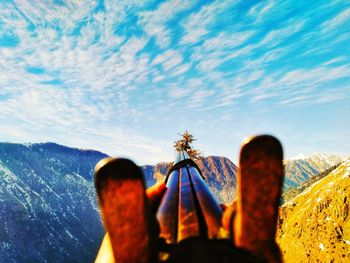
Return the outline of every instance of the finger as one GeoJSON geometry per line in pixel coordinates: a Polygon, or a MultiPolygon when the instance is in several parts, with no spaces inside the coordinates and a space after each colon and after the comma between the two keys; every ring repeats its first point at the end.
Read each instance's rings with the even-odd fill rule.
{"type": "Polygon", "coordinates": [[[225,209],[222,218],[222,225],[225,230],[229,233],[230,233],[230,236],[233,237],[233,229],[232,224],[237,208],[237,203],[235,200],[232,204],[225,209]]]}
{"type": "Polygon", "coordinates": [[[159,183],[158,183],[151,187],[146,190],[146,195],[149,201],[149,203],[151,210],[154,214],[156,213],[163,196],[167,189],[165,183],[163,182],[159,183]]]}

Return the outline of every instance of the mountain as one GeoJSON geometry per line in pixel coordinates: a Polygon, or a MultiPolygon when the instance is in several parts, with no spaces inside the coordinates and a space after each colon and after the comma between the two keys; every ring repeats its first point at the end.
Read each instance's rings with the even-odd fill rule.
{"type": "MultiPolygon", "coordinates": [[[[93,262],[101,242],[104,232],[96,200],[92,177],[94,167],[100,159],[108,156],[98,151],[75,149],[53,143],[27,144],[0,143],[0,262],[93,262]]],[[[225,157],[208,157],[197,161],[209,185],[220,202],[231,202],[234,196],[236,166],[225,157]]],[[[160,163],[154,166],[147,165],[141,167],[145,176],[146,185],[150,186],[158,181],[163,180],[172,163],[160,163]]]]}
{"type": "MultiPolygon", "coordinates": [[[[104,232],[96,200],[92,177],[95,164],[107,155],[97,151],[76,149],[52,143],[34,144],[22,144],[0,143],[0,262],[93,262],[101,242],[104,232]]],[[[231,203],[235,196],[237,166],[225,157],[210,156],[196,161],[204,176],[205,180],[220,203],[231,203]]],[[[299,192],[305,189],[306,194],[313,179],[305,184],[312,176],[326,169],[330,169],[341,161],[342,157],[321,155],[312,155],[311,157],[286,161],[286,185],[291,186],[300,186],[298,191],[292,195],[304,196],[299,192]]],[[[281,235],[280,240],[289,254],[287,237],[292,237],[293,233],[288,231],[288,226],[298,227],[297,221],[288,221],[289,217],[294,218],[293,213],[299,214],[303,211],[303,207],[315,202],[319,197],[310,196],[310,201],[285,204],[281,210],[283,224],[280,228],[281,235]]],[[[146,185],[150,186],[164,179],[172,163],[160,163],[154,166],[146,165],[141,167],[145,176],[146,185]]],[[[330,189],[329,196],[335,191],[340,203],[334,204],[334,207],[342,207],[341,200],[346,204],[350,197],[344,197],[341,193],[350,190],[344,188],[330,189]]],[[[335,174],[348,171],[341,165],[330,173],[335,174]]],[[[338,228],[346,237],[348,225],[343,225],[342,230],[338,228]]],[[[347,214],[347,208],[337,213],[347,214]]],[[[320,182],[329,177],[319,176],[320,182]]],[[[326,207],[328,200],[322,207],[326,207]]]]}
{"type": "Polygon", "coordinates": [[[308,157],[304,157],[291,159],[284,161],[285,169],[285,175],[284,188],[287,189],[291,187],[299,186],[304,182],[309,180],[313,176],[330,168],[333,166],[343,162],[346,158],[342,156],[337,155],[325,154],[313,154],[308,157]]]}
{"type": "Polygon", "coordinates": [[[204,177],[206,182],[209,186],[214,195],[219,203],[231,204],[235,196],[236,182],[236,175],[238,171],[238,167],[226,157],[221,157],[211,156],[209,157],[203,158],[197,161],[197,163],[204,177]]]}
{"type": "Polygon", "coordinates": [[[173,163],[171,162],[162,162],[155,165],[147,165],[141,166],[145,179],[146,187],[149,187],[160,181],[164,181],[168,171],[172,167],[173,163]]]}
{"type": "MultiPolygon", "coordinates": [[[[206,181],[214,195],[220,203],[224,203],[228,204],[232,202],[235,196],[236,182],[236,174],[238,170],[238,167],[228,159],[224,157],[211,156],[209,157],[202,158],[196,161],[203,174],[206,179],[206,181]]],[[[284,161],[285,169],[284,191],[293,188],[293,190],[305,183],[315,176],[330,169],[334,168],[347,158],[338,155],[324,154],[313,154],[307,157],[302,156],[284,161]]],[[[142,167],[145,175],[147,185],[150,186],[159,181],[164,180],[167,172],[173,163],[160,163],[154,166],[147,165],[142,167]]]]}
{"type": "Polygon", "coordinates": [[[350,218],[349,214],[350,202],[350,159],[341,164],[327,175],[307,188],[298,195],[283,205],[280,210],[280,215],[278,233],[278,241],[284,253],[285,262],[350,262],[350,218]]]}
{"type": "Polygon", "coordinates": [[[97,161],[107,156],[99,152],[74,149],[52,143],[23,145],[19,144],[0,143],[0,262],[93,262],[104,233],[96,203],[95,192],[92,182],[92,171],[97,161]]]}

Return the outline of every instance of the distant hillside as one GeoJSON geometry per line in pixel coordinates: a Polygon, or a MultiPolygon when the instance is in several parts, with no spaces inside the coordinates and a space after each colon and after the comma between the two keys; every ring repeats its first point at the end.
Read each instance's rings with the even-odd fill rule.
{"type": "Polygon", "coordinates": [[[281,246],[285,256],[285,262],[350,262],[350,218],[349,214],[350,202],[350,161],[346,161],[322,179],[313,184],[280,208],[280,222],[278,234],[278,241],[281,246]]]}
{"type": "Polygon", "coordinates": [[[104,232],[97,207],[94,188],[92,184],[92,170],[98,160],[106,156],[99,152],[74,149],[52,143],[25,145],[18,144],[0,143],[0,262],[93,262],[104,232]]]}
{"type": "Polygon", "coordinates": [[[285,175],[284,188],[287,189],[293,187],[298,186],[307,181],[313,176],[330,168],[335,165],[339,164],[345,160],[346,158],[338,155],[322,154],[312,154],[311,156],[303,158],[293,159],[287,160],[284,162],[285,168],[285,175]]]}

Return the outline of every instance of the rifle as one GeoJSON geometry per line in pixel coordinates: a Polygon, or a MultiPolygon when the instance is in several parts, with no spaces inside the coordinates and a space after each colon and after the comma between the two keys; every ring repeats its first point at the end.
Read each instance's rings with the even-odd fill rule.
{"type": "Polygon", "coordinates": [[[276,138],[267,135],[263,135],[252,138],[243,145],[240,154],[240,169],[238,175],[238,200],[224,211],[214,197],[206,183],[197,164],[189,157],[185,151],[178,151],[174,164],[168,172],[165,183],[166,189],[154,212],[145,193],[145,184],[141,170],[131,160],[110,158],[100,161],[95,167],[95,185],[104,224],[108,234],[103,241],[98,255],[95,262],[255,262],[282,262],[282,256],[275,239],[278,210],[283,178],[283,159],[282,146],[276,138]]]}
{"type": "Polygon", "coordinates": [[[198,166],[188,155],[185,151],[177,152],[177,157],[173,166],[169,171],[166,180],[166,185],[168,190],[160,204],[158,211],[156,215],[160,226],[160,237],[164,239],[167,244],[174,244],[186,239],[186,238],[199,236],[203,238],[212,239],[217,237],[221,226],[222,209],[206,184],[198,166]]]}

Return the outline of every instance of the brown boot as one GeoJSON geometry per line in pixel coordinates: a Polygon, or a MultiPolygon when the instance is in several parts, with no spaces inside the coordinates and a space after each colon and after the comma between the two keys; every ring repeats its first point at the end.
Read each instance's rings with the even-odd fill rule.
{"type": "Polygon", "coordinates": [[[252,138],[243,145],[240,154],[240,161],[238,178],[237,201],[237,208],[233,224],[234,244],[239,248],[247,250],[268,262],[282,262],[282,258],[280,250],[275,240],[277,220],[283,180],[283,155],[281,143],[276,138],[266,135],[252,138]]]}
{"type": "Polygon", "coordinates": [[[145,193],[145,186],[142,171],[132,161],[125,159],[121,159],[105,158],[96,165],[95,172],[95,185],[98,197],[104,225],[109,234],[110,241],[112,248],[115,262],[121,263],[122,262],[156,262],[157,249],[156,248],[156,242],[158,235],[155,218],[151,213],[145,193]]]}

